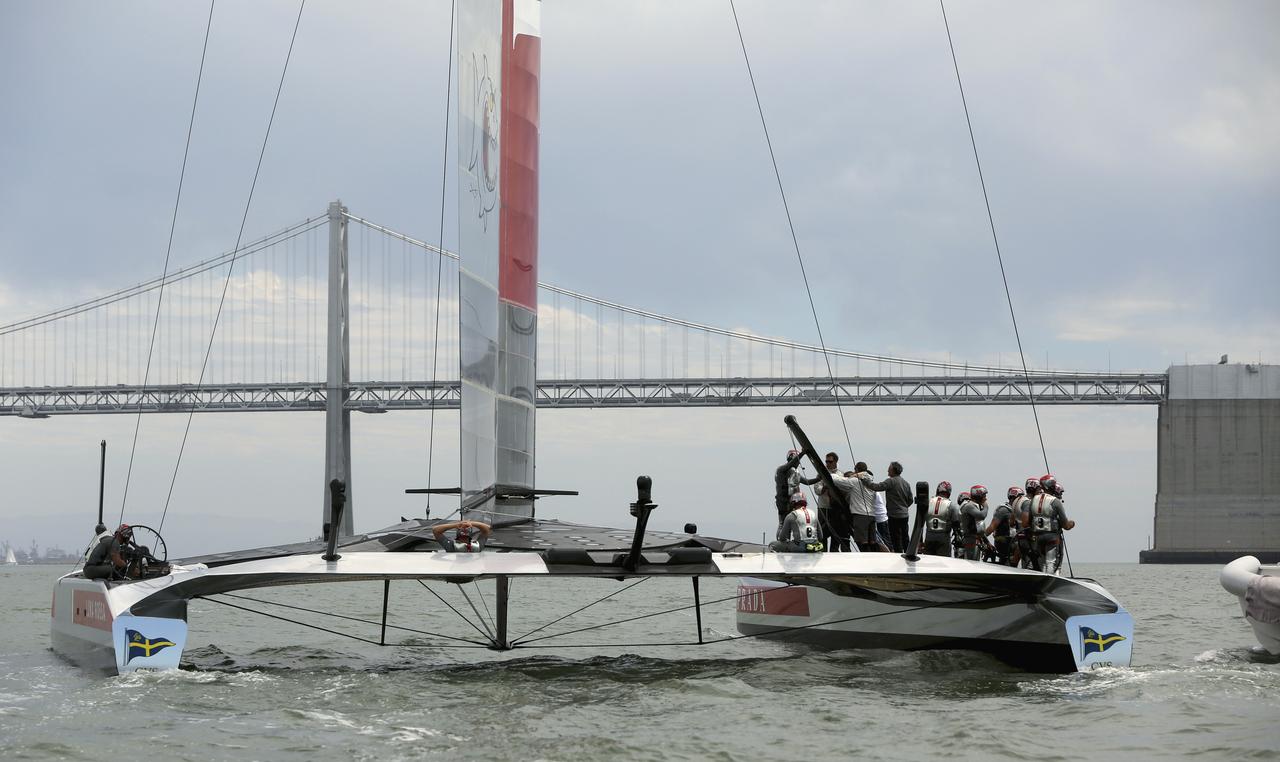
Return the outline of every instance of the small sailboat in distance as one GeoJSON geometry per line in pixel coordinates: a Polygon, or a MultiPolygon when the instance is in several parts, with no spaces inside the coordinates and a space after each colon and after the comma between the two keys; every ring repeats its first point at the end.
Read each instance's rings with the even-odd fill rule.
{"type": "Polygon", "coordinates": [[[12,548],[6,544],[5,549],[5,555],[3,565],[8,566],[16,566],[18,563],[16,556],[12,548]]]}

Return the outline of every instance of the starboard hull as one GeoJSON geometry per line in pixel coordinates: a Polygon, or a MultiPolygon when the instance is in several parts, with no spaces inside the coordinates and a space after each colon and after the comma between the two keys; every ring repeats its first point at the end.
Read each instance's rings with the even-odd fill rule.
{"type": "Polygon", "coordinates": [[[743,634],[838,649],[883,649],[909,651],[939,649],[962,649],[986,652],[1015,667],[1036,672],[1069,672],[1107,666],[1129,666],[1133,632],[1131,616],[1096,583],[1016,570],[1006,574],[973,574],[969,564],[990,569],[991,564],[949,560],[944,569],[918,574],[907,561],[897,570],[888,568],[862,575],[839,575],[800,585],[749,577],[740,579],[736,627],[743,634]],[[1035,576],[1052,578],[1038,585],[1035,576]]]}

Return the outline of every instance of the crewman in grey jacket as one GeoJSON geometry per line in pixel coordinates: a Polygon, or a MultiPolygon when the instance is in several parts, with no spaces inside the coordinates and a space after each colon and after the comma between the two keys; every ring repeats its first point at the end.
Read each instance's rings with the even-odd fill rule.
{"type": "Polygon", "coordinates": [[[909,530],[908,525],[909,513],[914,497],[911,485],[902,477],[903,467],[898,461],[892,461],[888,467],[888,478],[879,482],[873,482],[868,474],[864,480],[864,484],[876,492],[884,492],[888,516],[889,532],[888,540],[894,552],[905,552],[909,541],[909,530]]]}

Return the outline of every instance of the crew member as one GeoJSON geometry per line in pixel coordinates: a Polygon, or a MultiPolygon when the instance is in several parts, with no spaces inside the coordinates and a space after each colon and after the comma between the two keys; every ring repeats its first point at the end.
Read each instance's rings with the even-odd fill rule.
{"type": "Polygon", "coordinates": [[[848,479],[846,490],[850,512],[853,538],[861,552],[888,552],[890,548],[875,541],[875,492],[870,486],[871,474],[865,462],[857,462],[853,472],[847,472],[843,475],[848,479]]]}
{"type": "Polygon", "coordinates": [[[433,536],[446,552],[479,552],[487,541],[492,531],[491,525],[483,522],[464,519],[459,521],[437,524],[432,528],[433,536]],[[444,534],[451,530],[456,530],[454,538],[445,537],[444,534]]]}
{"type": "Polygon", "coordinates": [[[1064,505],[1056,495],[1057,479],[1049,473],[1039,479],[1039,492],[1031,501],[1026,521],[1031,533],[1031,541],[1034,552],[1032,556],[1033,566],[1037,571],[1043,571],[1050,551],[1060,552],[1061,544],[1061,531],[1070,530],[1075,526],[1075,522],[1067,517],[1064,505]]]}
{"type": "Polygon", "coordinates": [[[820,520],[824,533],[824,541],[829,538],[831,552],[847,552],[851,551],[852,519],[849,509],[849,499],[850,481],[838,470],[838,457],[835,452],[828,452],[823,460],[834,486],[842,493],[833,499],[827,492],[825,480],[819,481],[815,486],[820,520]]]}
{"type": "Polygon", "coordinates": [[[959,558],[964,558],[963,547],[963,533],[960,524],[963,508],[970,500],[970,493],[967,491],[963,491],[959,495],[954,505],[956,511],[957,525],[952,536],[952,551],[951,556],[959,558]]]}
{"type": "Polygon", "coordinates": [[[981,548],[983,533],[983,522],[988,513],[987,500],[988,490],[982,485],[975,485],[969,490],[970,500],[961,507],[961,522],[963,539],[964,557],[969,560],[982,560],[981,548]]]}
{"type": "Polygon", "coordinates": [[[1012,485],[1007,492],[1007,501],[995,509],[986,531],[987,536],[995,535],[994,543],[999,564],[1014,566],[1014,560],[1015,548],[1013,534],[1015,523],[1015,510],[1013,506],[1024,493],[1022,488],[1012,485]]]}
{"type": "Polygon", "coordinates": [[[1038,477],[1028,477],[1024,484],[1024,494],[1011,505],[1016,530],[1015,549],[1015,565],[1019,565],[1023,568],[1033,568],[1034,562],[1035,550],[1031,542],[1031,532],[1028,526],[1028,516],[1032,499],[1040,490],[1038,477]]]}
{"type": "Polygon", "coordinates": [[[820,552],[824,549],[817,511],[807,507],[807,500],[802,492],[796,492],[791,497],[789,503],[793,509],[787,515],[778,530],[776,540],[769,545],[770,549],[776,552],[798,553],[803,552],[820,552]]]}
{"type": "Polygon", "coordinates": [[[938,483],[935,496],[930,501],[926,516],[924,548],[923,552],[930,555],[951,556],[951,536],[954,528],[958,527],[958,519],[955,508],[949,498],[952,490],[951,484],[945,480],[938,483]]]}
{"type": "Polygon", "coordinates": [[[803,454],[795,449],[790,449],[787,454],[785,463],[775,470],[775,505],[778,515],[779,527],[791,509],[789,502],[791,496],[799,489],[799,485],[803,482],[797,469],[803,454]]]}
{"type": "Polygon", "coordinates": [[[88,579],[123,579],[127,564],[123,552],[132,542],[133,532],[129,524],[121,524],[113,534],[102,538],[90,552],[83,568],[83,576],[88,579]]]}
{"type": "Polygon", "coordinates": [[[892,461],[888,467],[888,478],[880,482],[871,482],[869,476],[865,482],[871,489],[884,493],[887,511],[889,535],[888,542],[894,552],[904,552],[909,542],[909,530],[908,526],[909,510],[913,503],[914,493],[909,483],[902,477],[903,467],[898,461],[892,461]]]}

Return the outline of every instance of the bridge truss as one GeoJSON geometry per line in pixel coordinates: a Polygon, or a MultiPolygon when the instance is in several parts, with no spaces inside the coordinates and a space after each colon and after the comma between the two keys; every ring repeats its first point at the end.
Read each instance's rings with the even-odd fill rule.
{"type": "MultiPolygon", "coordinates": [[[[890,405],[1003,405],[1038,404],[1155,404],[1165,399],[1168,379],[1164,374],[1121,373],[1105,375],[1086,375],[946,377],[929,376],[828,378],[634,379],[540,380],[536,392],[537,406],[545,408],[590,408],[771,406],[890,405]]],[[[0,414],[33,418],[73,414],[205,412],[250,412],[323,411],[330,393],[323,382],[308,383],[133,386],[0,389],[0,414]]],[[[457,409],[461,397],[457,381],[435,382],[353,382],[348,385],[345,409],[375,414],[394,410],[457,409]]]]}

